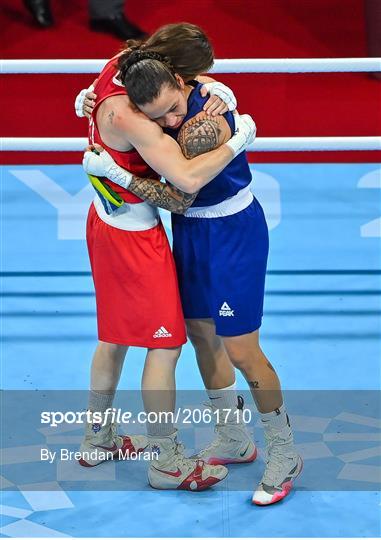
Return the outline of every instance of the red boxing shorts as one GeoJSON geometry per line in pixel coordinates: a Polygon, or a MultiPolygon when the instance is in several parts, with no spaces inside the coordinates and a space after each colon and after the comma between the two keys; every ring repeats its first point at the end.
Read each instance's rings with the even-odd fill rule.
{"type": "Polygon", "coordinates": [[[96,296],[98,333],[99,340],[109,343],[150,348],[168,348],[180,346],[186,342],[185,324],[179,295],[176,271],[170,247],[162,224],[144,231],[127,231],[113,227],[101,220],[92,204],[90,208],[87,223],[87,242],[96,296]]]}

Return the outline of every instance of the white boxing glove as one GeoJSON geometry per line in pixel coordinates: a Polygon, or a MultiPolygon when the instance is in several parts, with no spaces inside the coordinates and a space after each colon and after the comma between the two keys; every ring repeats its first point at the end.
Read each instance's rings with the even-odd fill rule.
{"type": "Polygon", "coordinates": [[[235,96],[232,90],[227,86],[220,82],[211,82],[203,85],[207,90],[210,95],[215,95],[221,99],[228,107],[228,110],[231,111],[235,110],[237,107],[237,101],[235,96]]]}
{"type": "Polygon", "coordinates": [[[83,167],[86,173],[100,177],[105,177],[124,188],[127,190],[133,177],[131,173],[119,166],[112,157],[106,150],[103,150],[98,153],[91,151],[86,151],[83,158],[83,167]]]}
{"type": "Polygon", "coordinates": [[[75,99],[75,112],[77,116],[81,118],[86,116],[84,115],[83,108],[85,99],[88,92],[93,92],[94,90],[94,85],[92,84],[86,89],[82,89],[75,99]]]}
{"type": "Polygon", "coordinates": [[[235,156],[244,151],[249,145],[253,143],[256,135],[256,126],[254,121],[251,116],[247,114],[241,115],[237,114],[234,115],[235,123],[235,131],[233,136],[230,140],[225,143],[233,152],[235,156]]]}

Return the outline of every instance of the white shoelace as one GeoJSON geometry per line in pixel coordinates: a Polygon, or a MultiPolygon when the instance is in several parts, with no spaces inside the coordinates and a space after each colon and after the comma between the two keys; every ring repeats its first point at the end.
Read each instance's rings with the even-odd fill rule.
{"type": "Polygon", "coordinates": [[[271,486],[278,487],[288,475],[291,470],[284,466],[290,462],[290,458],[285,454],[284,449],[285,446],[290,446],[290,442],[275,435],[271,437],[264,435],[268,444],[266,460],[266,468],[262,479],[262,483],[271,486]]]}
{"type": "Polygon", "coordinates": [[[175,447],[175,452],[173,458],[172,458],[175,464],[180,467],[184,467],[187,469],[189,469],[196,466],[197,459],[189,458],[187,458],[184,454],[185,449],[184,445],[180,442],[174,441],[175,447]]]}

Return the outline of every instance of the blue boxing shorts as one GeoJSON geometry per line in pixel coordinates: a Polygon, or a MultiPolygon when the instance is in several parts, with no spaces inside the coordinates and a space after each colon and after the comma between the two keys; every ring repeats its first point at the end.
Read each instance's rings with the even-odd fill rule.
{"type": "Polygon", "coordinates": [[[185,318],[194,319],[212,318],[215,324],[217,336],[237,336],[255,331],[261,326],[263,311],[264,291],[269,242],[267,225],[262,207],[256,199],[250,198],[248,206],[231,215],[220,215],[226,213],[226,206],[221,209],[221,205],[197,209],[190,208],[185,215],[172,215],[173,243],[173,251],[176,265],[183,308],[185,318]],[[215,213],[207,210],[217,208],[215,213]]]}

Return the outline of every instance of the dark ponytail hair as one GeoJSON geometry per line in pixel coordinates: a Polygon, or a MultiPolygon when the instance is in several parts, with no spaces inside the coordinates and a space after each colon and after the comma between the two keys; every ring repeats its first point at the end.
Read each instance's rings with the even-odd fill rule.
{"type": "Polygon", "coordinates": [[[167,58],[156,52],[145,50],[133,50],[126,58],[120,67],[120,79],[123,83],[127,91],[128,96],[135,105],[144,105],[151,102],[159,96],[163,85],[173,88],[178,88],[178,83],[174,73],[173,68],[167,58]]]}
{"type": "Polygon", "coordinates": [[[172,88],[179,87],[175,74],[181,75],[185,82],[193,79],[198,75],[209,70],[213,64],[214,56],[212,47],[206,35],[198,26],[187,23],[179,23],[163,26],[144,43],[130,40],[126,43],[126,47],[118,59],[119,78],[124,85],[131,100],[137,105],[142,105],[152,102],[160,93],[162,85],[166,84],[172,88]]]}

